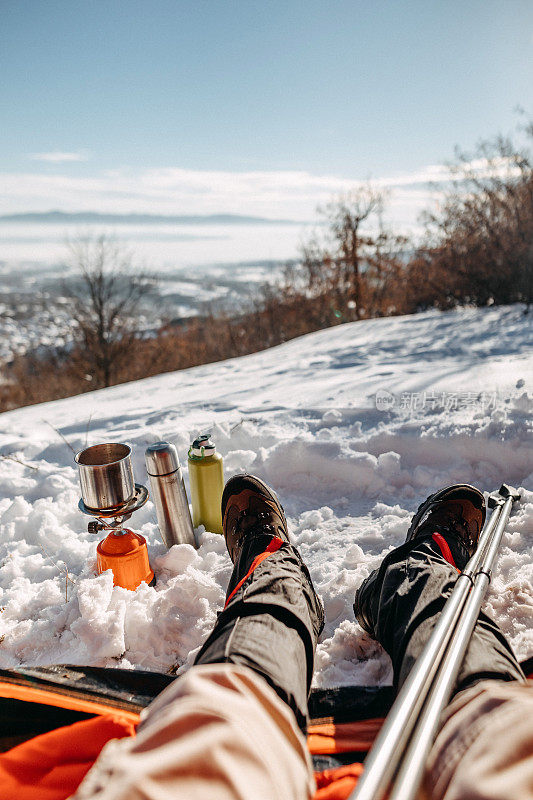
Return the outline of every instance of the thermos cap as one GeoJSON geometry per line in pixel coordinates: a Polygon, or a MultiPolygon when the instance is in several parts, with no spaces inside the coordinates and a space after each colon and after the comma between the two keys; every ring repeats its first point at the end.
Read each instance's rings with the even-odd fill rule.
{"type": "Polygon", "coordinates": [[[145,456],[146,468],[149,475],[156,476],[166,475],[174,472],[179,469],[180,465],[176,448],[172,443],[164,442],[157,442],[151,445],[146,449],[145,456]]]}
{"type": "Polygon", "coordinates": [[[216,451],[216,446],[211,440],[209,435],[201,435],[193,441],[190,452],[193,455],[198,457],[209,456],[213,455],[216,451]]]}

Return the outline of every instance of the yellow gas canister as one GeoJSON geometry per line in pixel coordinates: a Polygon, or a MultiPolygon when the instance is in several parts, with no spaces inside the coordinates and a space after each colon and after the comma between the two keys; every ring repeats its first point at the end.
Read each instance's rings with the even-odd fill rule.
{"type": "Polygon", "coordinates": [[[209,435],[202,435],[193,441],[188,454],[188,468],[193,514],[193,526],[198,527],[201,523],[209,531],[222,534],[221,500],[224,484],[222,456],[217,452],[216,448],[209,435]]]}

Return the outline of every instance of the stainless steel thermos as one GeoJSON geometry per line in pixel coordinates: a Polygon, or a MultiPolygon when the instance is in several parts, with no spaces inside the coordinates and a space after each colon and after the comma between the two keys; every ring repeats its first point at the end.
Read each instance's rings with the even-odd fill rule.
{"type": "Polygon", "coordinates": [[[150,480],[151,494],[156,510],[158,522],[162,538],[168,549],[175,544],[189,544],[196,547],[195,539],[189,507],[179,460],[175,446],[167,442],[157,442],[147,448],[145,455],[146,467],[150,480]]]}

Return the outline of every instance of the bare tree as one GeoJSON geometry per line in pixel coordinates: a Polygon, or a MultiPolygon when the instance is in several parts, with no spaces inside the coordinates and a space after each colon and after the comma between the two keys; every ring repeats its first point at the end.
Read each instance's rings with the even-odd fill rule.
{"type": "Polygon", "coordinates": [[[406,236],[395,234],[384,225],[379,213],[379,228],[366,255],[366,262],[364,275],[365,283],[367,316],[371,317],[405,313],[408,309],[408,302],[405,283],[406,263],[405,254],[410,242],[406,236]]]}
{"type": "Polygon", "coordinates": [[[402,277],[404,251],[408,241],[391,233],[383,224],[382,213],[386,195],[368,184],[348,194],[342,195],[335,199],[323,209],[319,209],[326,222],[326,234],[325,241],[315,234],[302,248],[302,269],[307,281],[308,295],[315,298],[316,328],[331,324],[332,313],[339,321],[391,313],[401,313],[403,305],[399,304],[398,283],[402,277]]]}
{"type": "Polygon", "coordinates": [[[148,294],[154,290],[155,279],[146,273],[134,269],[131,254],[114,239],[104,234],[79,238],[69,244],[70,262],[77,272],[76,278],[65,284],[64,291],[72,306],[74,348],[72,356],[78,367],[96,387],[106,387],[117,381],[124,366],[135,357],[136,343],[143,332],[139,321],[140,309],[148,294]]]}
{"type": "MultiPolygon", "coordinates": [[[[426,215],[427,238],[418,255],[427,265],[426,283],[433,285],[435,303],[443,308],[467,302],[477,304],[524,302],[527,309],[533,300],[533,161],[528,147],[518,147],[511,137],[498,137],[481,143],[474,154],[457,153],[456,163],[452,167],[453,181],[437,214],[426,215]]],[[[533,127],[530,123],[524,130],[528,138],[533,139],[533,127]]]]}
{"type": "Polygon", "coordinates": [[[335,251],[332,255],[337,266],[340,270],[342,282],[349,288],[350,300],[353,305],[357,320],[362,316],[362,298],[361,275],[363,264],[365,247],[373,244],[373,240],[362,232],[362,225],[372,214],[381,212],[385,196],[368,184],[355,191],[341,196],[327,206],[323,212],[329,227],[333,240],[335,251]]]}

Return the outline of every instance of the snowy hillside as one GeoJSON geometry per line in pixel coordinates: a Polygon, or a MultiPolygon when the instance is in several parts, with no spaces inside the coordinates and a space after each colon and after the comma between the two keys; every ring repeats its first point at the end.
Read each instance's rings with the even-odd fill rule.
{"type": "Polygon", "coordinates": [[[294,540],[307,562],[326,609],[326,626],[317,653],[316,685],[391,682],[390,660],[353,620],[353,591],[387,550],[403,542],[412,510],[433,490],[455,481],[471,482],[490,492],[504,480],[523,487],[523,498],[511,520],[486,608],[499,622],[521,658],[533,654],[531,545],[533,541],[533,319],[516,306],[366,321],[319,332],[259,354],[149,379],[73,398],[0,415],[0,668],[22,664],[77,663],[165,670],[189,664],[223,604],[231,567],[222,536],[201,531],[199,551],[184,545],[166,551],[160,539],[151,502],[133,516],[130,526],[146,535],[158,582],[154,589],[143,584],[135,593],[112,587],[111,573],[94,577],[96,538],[87,533],[87,518],[78,511],[79,487],[71,446],[75,451],[102,441],[122,441],[133,445],[135,480],[147,484],[143,453],[148,444],[164,438],[175,443],[184,465],[190,440],[199,432],[211,431],[224,460],[226,477],[243,470],[254,472],[275,488],[285,507],[294,540]],[[66,569],[70,578],[65,599],[66,569]]]}

